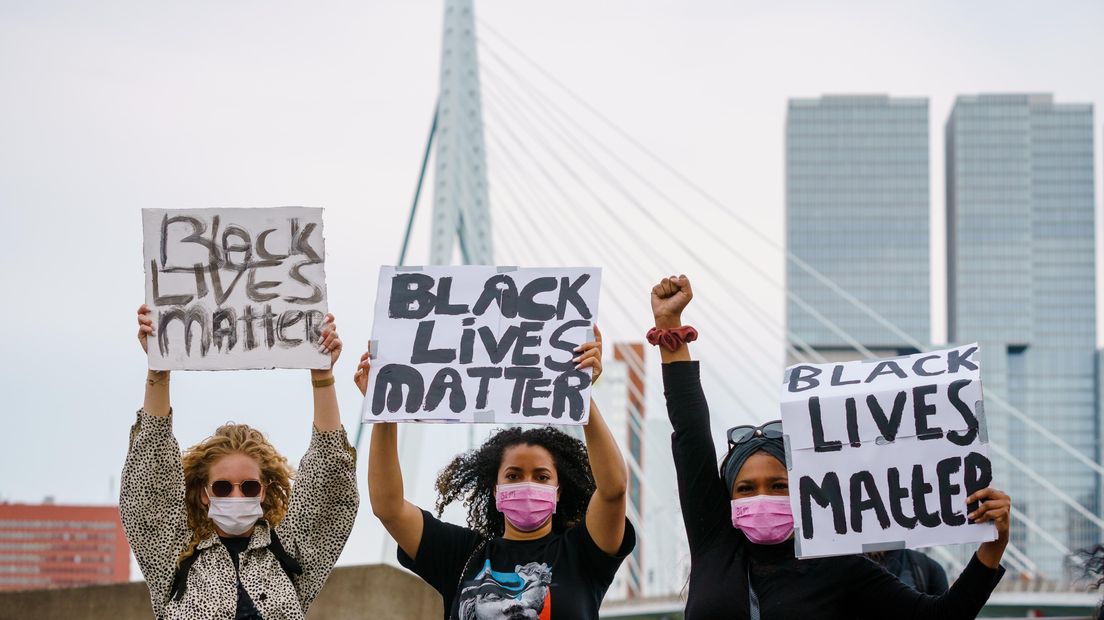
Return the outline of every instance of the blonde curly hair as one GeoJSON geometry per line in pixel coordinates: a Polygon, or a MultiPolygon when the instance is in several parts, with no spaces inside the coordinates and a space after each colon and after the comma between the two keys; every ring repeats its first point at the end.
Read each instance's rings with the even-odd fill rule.
{"type": "Polygon", "coordinates": [[[227,455],[241,453],[254,459],[259,466],[262,484],[264,484],[263,517],[272,528],[278,525],[286,516],[291,490],[291,481],[295,473],[285,457],[280,454],[261,432],[247,425],[228,423],[217,428],[214,434],[184,451],[182,458],[185,486],[185,498],[188,525],[192,532],[192,538],[188,546],[177,559],[178,563],[193,554],[198,544],[216,531],[214,523],[207,516],[207,509],[202,500],[204,488],[209,484],[209,473],[211,465],[217,460],[227,455]]]}

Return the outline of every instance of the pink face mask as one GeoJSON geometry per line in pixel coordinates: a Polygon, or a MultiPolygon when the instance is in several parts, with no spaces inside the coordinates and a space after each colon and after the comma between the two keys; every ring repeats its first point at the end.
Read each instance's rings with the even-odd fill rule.
{"type": "Polygon", "coordinates": [[[741,530],[751,542],[758,544],[776,544],[785,541],[794,530],[794,521],[790,506],[789,496],[772,496],[760,495],[755,497],[731,500],[731,515],[733,526],[741,530]]]}
{"type": "Polygon", "coordinates": [[[557,499],[557,487],[544,484],[523,482],[519,483],[497,485],[495,491],[496,507],[513,527],[522,532],[529,532],[537,529],[547,521],[555,511],[557,499]]]}

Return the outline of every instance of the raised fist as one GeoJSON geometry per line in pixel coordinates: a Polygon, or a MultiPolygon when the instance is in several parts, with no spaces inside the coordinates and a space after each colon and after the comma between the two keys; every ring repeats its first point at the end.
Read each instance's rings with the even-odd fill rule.
{"type": "Polygon", "coordinates": [[[667,277],[653,287],[651,294],[651,307],[658,327],[668,327],[681,325],[681,313],[693,297],[692,291],[689,280],[685,275],[667,277]]]}

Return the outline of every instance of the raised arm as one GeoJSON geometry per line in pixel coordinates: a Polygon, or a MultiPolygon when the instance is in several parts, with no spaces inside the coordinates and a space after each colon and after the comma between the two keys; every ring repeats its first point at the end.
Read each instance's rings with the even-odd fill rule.
{"type": "MultiPolygon", "coordinates": [[[[169,371],[162,371],[148,370],[146,382],[143,409],[147,413],[161,417],[168,416],[171,410],[169,385],[170,375],[169,371]]],[[[149,315],[150,309],[145,303],[138,308],[138,321],[139,327],[137,336],[143,351],[148,353],[148,337],[154,335],[154,329],[153,322],[149,315]]]]}
{"type": "MultiPolygon", "coordinates": [[[[180,449],[172,431],[169,401],[169,372],[148,371],[145,387],[145,403],[130,431],[127,455],[122,474],[119,503],[121,518],[125,533],[149,588],[155,614],[159,614],[170,589],[177,559],[187,546],[192,534],[186,523],[185,491],[180,449]]],[[[147,337],[155,333],[148,307],[144,305],[138,309],[138,339],[144,350],[147,346],[147,337]]]]}
{"type": "Polygon", "coordinates": [[[311,371],[314,405],[313,426],[309,448],[300,463],[291,494],[286,517],[276,528],[282,543],[300,564],[303,571],[292,580],[305,612],[321,589],[342,551],[350,533],[359,507],[359,497],[356,478],[356,456],[341,423],[332,371],[343,349],[332,314],[328,314],[321,331],[320,350],[331,355],[331,369],[311,371]]]}
{"type": "MultiPolygon", "coordinates": [[[[592,496],[587,509],[586,522],[587,531],[597,546],[605,553],[615,556],[621,547],[624,535],[628,477],[625,461],[610,430],[602,417],[596,404],[592,398],[588,423],[583,429],[589,460],[597,489],[592,496]]],[[[593,381],[597,381],[601,372],[602,341],[600,330],[595,326],[595,341],[579,346],[578,368],[593,368],[593,381]]]]}
{"type": "Polygon", "coordinates": [[[318,431],[325,432],[336,430],[342,427],[334,382],[333,367],[340,355],[342,348],[342,343],[337,333],[333,314],[327,314],[321,333],[320,349],[331,354],[331,369],[311,370],[314,406],[314,426],[318,431]]]}
{"type": "MultiPolygon", "coordinates": [[[[684,274],[663,279],[652,289],[651,298],[651,305],[655,322],[655,328],[660,329],[672,329],[682,326],[681,315],[693,296],[689,280],[684,274]]],[[[685,343],[681,343],[679,347],[672,351],[660,345],[661,359],[662,363],[666,364],[674,362],[691,361],[689,349],[685,343]]]]}
{"type": "MultiPolygon", "coordinates": [[[[716,453],[711,433],[708,405],[701,386],[698,363],[691,361],[689,347],[683,342],[672,351],[660,345],[665,396],[669,418],[673,426],[672,447],[681,506],[689,544],[693,549],[705,544],[722,528],[730,527],[729,494],[718,474],[716,453]]],[[[689,280],[682,275],[665,278],[651,290],[651,305],[657,330],[672,329],[682,326],[682,313],[693,296],[689,280]]]]}
{"type": "MultiPolygon", "coordinates": [[[[370,442],[368,465],[368,481],[370,502],[373,512],[404,553],[416,559],[423,532],[423,515],[419,508],[405,499],[403,481],[398,452],[398,426],[394,423],[378,423],[373,426],[370,442]]],[[[366,352],[361,358],[354,380],[362,394],[366,394],[370,365],[370,353],[366,352]]]]}

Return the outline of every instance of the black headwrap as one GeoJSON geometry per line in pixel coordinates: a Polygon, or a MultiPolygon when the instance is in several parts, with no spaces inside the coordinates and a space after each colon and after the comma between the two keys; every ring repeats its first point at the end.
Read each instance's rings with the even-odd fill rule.
{"type": "Polygon", "coordinates": [[[757,452],[762,451],[776,458],[785,466],[786,462],[784,443],[781,438],[770,438],[758,436],[736,445],[729,454],[721,472],[726,484],[726,493],[730,494],[738,473],[748,458],[757,452]]]}

